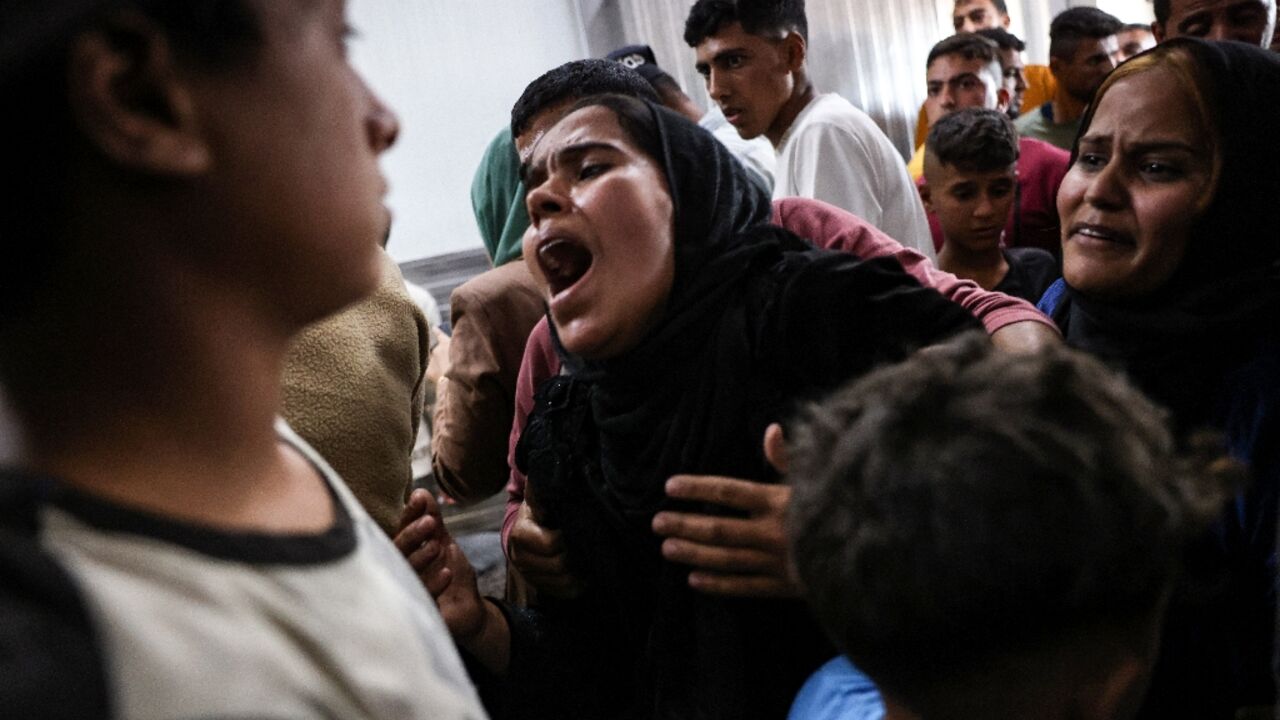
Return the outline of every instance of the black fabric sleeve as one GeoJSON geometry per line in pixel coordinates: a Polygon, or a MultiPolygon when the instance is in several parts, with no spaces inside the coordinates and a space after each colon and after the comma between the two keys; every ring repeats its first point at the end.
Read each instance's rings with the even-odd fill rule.
{"type": "Polygon", "coordinates": [[[780,372],[793,374],[793,387],[805,389],[810,396],[824,393],[879,366],[899,362],[922,347],[938,343],[965,331],[982,330],[982,326],[968,311],[915,280],[891,257],[858,260],[842,253],[822,253],[793,272],[782,271],[785,278],[769,315],[776,327],[769,336],[780,339],[784,346],[775,351],[780,372]]]}

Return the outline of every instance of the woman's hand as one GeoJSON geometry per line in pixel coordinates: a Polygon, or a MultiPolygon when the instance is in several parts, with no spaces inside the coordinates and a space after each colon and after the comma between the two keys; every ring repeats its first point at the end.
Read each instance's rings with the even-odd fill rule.
{"type": "Polygon", "coordinates": [[[520,507],[508,538],[508,558],[523,578],[541,594],[552,597],[567,599],[578,596],[582,591],[582,584],[569,572],[566,562],[565,549],[559,531],[550,530],[542,526],[535,504],[531,504],[531,488],[526,486],[526,496],[520,507]]]}
{"type": "MultiPolygon", "coordinates": [[[[711,503],[747,512],[747,518],[660,511],[653,519],[653,530],[666,538],[661,547],[665,560],[693,566],[688,582],[695,590],[710,594],[743,597],[795,597],[800,593],[789,558],[789,546],[785,530],[785,518],[792,488],[783,484],[768,484],[726,477],[678,475],[671,478],[666,485],[667,495],[675,499],[711,503]]],[[[786,450],[780,425],[773,424],[766,431],[764,443],[766,458],[780,473],[787,470],[786,450]]]]}

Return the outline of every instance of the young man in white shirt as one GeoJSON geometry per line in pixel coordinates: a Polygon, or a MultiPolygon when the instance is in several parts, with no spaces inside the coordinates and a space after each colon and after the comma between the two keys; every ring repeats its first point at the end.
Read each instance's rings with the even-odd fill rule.
{"type": "Polygon", "coordinates": [[[706,79],[709,95],[744,139],[764,135],[779,150],[773,198],[804,197],[821,200],[858,215],[903,244],[932,258],[934,254],[926,218],[900,155],[872,119],[835,93],[820,94],[806,74],[807,26],[803,0],[751,3],[697,0],[686,21],[685,41],[697,51],[697,69],[706,79]]]}

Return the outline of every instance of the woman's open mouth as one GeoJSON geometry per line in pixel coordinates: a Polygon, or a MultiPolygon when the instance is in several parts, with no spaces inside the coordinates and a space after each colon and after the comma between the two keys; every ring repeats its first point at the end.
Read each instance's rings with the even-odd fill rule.
{"type": "Polygon", "coordinates": [[[540,268],[548,283],[552,298],[573,286],[585,275],[592,265],[593,257],[589,250],[575,241],[563,238],[554,238],[541,244],[537,250],[537,259],[540,268]]]}

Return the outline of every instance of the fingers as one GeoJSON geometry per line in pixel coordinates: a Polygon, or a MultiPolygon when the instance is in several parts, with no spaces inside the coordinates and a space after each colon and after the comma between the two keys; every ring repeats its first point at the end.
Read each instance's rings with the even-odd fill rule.
{"type": "Polygon", "coordinates": [[[559,598],[573,598],[582,592],[582,585],[568,570],[564,545],[560,532],[543,528],[536,520],[535,515],[527,501],[522,504],[508,539],[508,557],[530,585],[537,589],[539,593],[559,598]]]}
{"type": "Polygon", "coordinates": [[[791,490],[785,485],[769,484],[718,476],[676,475],[669,479],[666,485],[667,496],[676,499],[706,502],[755,513],[783,513],[791,490]]]}
{"type": "Polygon", "coordinates": [[[679,539],[669,538],[662,542],[661,550],[664,558],[673,562],[690,565],[700,570],[711,570],[737,574],[775,574],[781,576],[786,576],[786,558],[774,552],[751,548],[737,548],[705,544],[679,539]]]}
{"type": "Polygon", "coordinates": [[[508,546],[513,556],[517,550],[522,554],[527,553],[543,556],[562,555],[564,548],[560,533],[543,527],[537,521],[532,510],[527,501],[521,505],[508,539],[508,546]]]}
{"type": "Polygon", "coordinates": [[[739,548],[755,548],[771,550],[785,547],[785,533],[781,516],[766,516],[748,519],[667,511],[656,514],[652,523],[653,532],[665,537],[681,539],[703,544],[739,548]]]}
{"type": "Polygon", "coordinates": [[[407,557],[424,543],[433,539],[443,541],[447,536],[443,531],[443,525],[437,517],[430,515],[420,517],[401,529],[396,535],[393,542],[402,555],[407,557]]]}
{"type": "Polygon", "coordinates": [[[414,489],[410,495],[401,513],[397,526],[398,530],[403,530],[407,525],[423,515],[427,513],[427,502],[430,498],[430,493],[422,489],[414,489]]]}
{"type": "Polygon", "coordinates": [[[784,475],[788,472],[789,464],[787,449],[782,427],[777,423],[772,423],[767,427],[764,438],[763,448],[766,459],[775,470],[784,475]]]}
{"type": "Polygon", "coordinates": [[[787,578],[768,575],[728,575],[696,571],[689,574],[689,586],[701,593],[713,595],[739,597],[772,598],[795,597],[799,596],[799,588],[787,578]]]}

